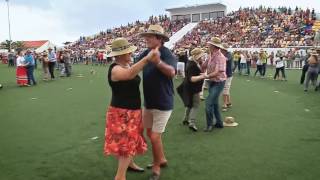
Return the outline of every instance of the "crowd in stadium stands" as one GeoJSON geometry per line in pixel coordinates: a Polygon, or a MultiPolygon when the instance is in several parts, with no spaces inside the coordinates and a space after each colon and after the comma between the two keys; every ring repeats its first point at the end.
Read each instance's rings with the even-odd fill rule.
{"type": "MultiPolygon", "coordinates": [[[[297,8],[293,10],[289,8],[281,8],[275,9],[260,7],[255,9],[251,8],[240,9],[230,13],[227,16],[213,20],[205,20],[200,22],[197,27],[186,35],[175,45],[175,49],[184,48],[191,49],[198,46],[203,47],[208,40],[214,36],[220,37],[222,41],[228,43],[231,47],[238,48],[278,48],[292,46],[312,46],[315,34],[312,30],[312,26],[315,19],[315,11],[308,9],[304,10],[297,8]]],[[[150,24],[160,24],[170,36],[185,26],[189,22],[181,20],[172,21],[165,15],[159,16],[151,16],[148,21],[144,22],[138,21],[127,25],[101,32],[91,37],[82,37],[77,41],[67,47],[72,50],[72,58],[75,63],[82,62],[96,64],[103,64],[107,61],[106,54],[106,47],[111,44],[111,41],[117,37],[124,37],[139,48],[135,55],[139,54],[143,50],[144,44],[143,39],[138,36],[140,32],[145,32],[150,24]]]]}
{"type": "Polygon", "coordinates": [[[309,9],[304,10],[297,8],[293,10],[289,8],[282,8],[274,9],[261,7],[256,9],[245,8],[231,13],[224,17],[214,20],[205,20],[199,23],[197,27],[193,29],[193,31],[187,34],[180,42],[176,44],[176,48],[191,46],[202,46],[213,36],[217,36],[221,38],[223,42],[230,44],[233,48],[262,48],[278,48],[292,46],[308,46],[313,45],[314,32],[312,30],[312,26],[316,16],[314,10],[310,11],[309,9]]]}
{"type": "MultiPolygon", "coordinates": [[[[143,39],[138,36],[139,33],[146,31],[150,24],[160,24],[165,30],[168,34],[170,36],[181,29],[181,28],[187,24],[187,21],[183,21],[179,20],[175,21],[170,21],[169,17],[165,15],[164,16],[151,16],[147,22],[136,21],[135,23],[129,24],[127,26],[123,26],[116,28],[107,30],[106,32],[102,32],[92,37],[82,37],[76,42],[67,47],[73,51],[73,60],[87,62],[88,58],[90,63],[90,61],[95,62],[95,59],[98,59],[98,54],[105,53],[106,46],[111,44],[111,41],[117,37],[125,37],[130,42],[134,45],[138,47],[138,51],[135,53],[139,53],[144,49],[141,47],[145,47],[143,39]]],[[[105,57],[102,59],[106,59],[105,57]]]]}

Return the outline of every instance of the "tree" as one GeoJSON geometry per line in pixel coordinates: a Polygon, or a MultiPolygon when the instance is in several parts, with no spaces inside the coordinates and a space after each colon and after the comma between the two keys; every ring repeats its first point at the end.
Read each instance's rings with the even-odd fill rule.
{"type": "Polygon", "coordinates": [[[1,43],[1,49],[5,49],[10,50],[10,42],[11,41],[7,40],[1,43]]]}
{"type": "MultiPolygon", "coordinates": [[[[25,49],[24,43],[21,41],[14,41],[16,42],[12,42],[11,45],[11,49],[16,49],[14,50],[21,49],[21,50],[25,49]]],[[[11,41],[7,40],[5,41],[0,44],[0,48],[3,49],[8,49],[6,50],[10,51],[10,42],[11,41]]]]}
{"type": "Polygon", "coordinates": [[[21,41],[17,41],[12,43],[12,47],[15,49],[23,49],[21,50],[25,49],[24,43],[21,41]]]}

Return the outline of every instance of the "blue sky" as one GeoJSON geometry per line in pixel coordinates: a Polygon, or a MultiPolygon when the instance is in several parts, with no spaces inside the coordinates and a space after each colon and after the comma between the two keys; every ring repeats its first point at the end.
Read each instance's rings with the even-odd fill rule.
{"type": "MultiPolygon", "coordinates": [[[[106,29],[137,20],[146,20],[151,15],[165,14],[165,8],[187,5],[201,4],[219,2],[226,4],[229,11],[238,9],[240,6],[245,7],[262,5],[275,7],[289,5],[301,7],[315,8],[318,13],[320,10],[320,0],[287,0],[283,1],[279,0],[244,0],[240,1],[232,0],[223,0],[219,1],[211,0],[164,0],[160,1],[146,0],[118,0],[114,1],[106,0],[32,0],[10,0],[10,7],[12,34],[12,40],[35,40],[48,39],[57,44],[60,44],[65,41],[71,41],[75,40],[82,35],[90,35],[106,29]]],[[[5,0],[0,0],[0,42],[8,38],[7,9],[5,0]]]]}

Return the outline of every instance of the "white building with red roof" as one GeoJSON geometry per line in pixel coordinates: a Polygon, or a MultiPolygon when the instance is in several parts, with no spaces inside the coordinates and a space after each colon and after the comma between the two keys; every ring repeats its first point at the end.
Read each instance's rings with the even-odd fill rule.
{"type": "Polygon", "coordinates": [[[42,52],[46,50],[48,50],[48,48],[53,48],[54,50],[55,45],[53,44],[48,40],[40,40],[38,41],[22,41],[23,43],[25,48],[28,49],[38,52],[42,52]]]}

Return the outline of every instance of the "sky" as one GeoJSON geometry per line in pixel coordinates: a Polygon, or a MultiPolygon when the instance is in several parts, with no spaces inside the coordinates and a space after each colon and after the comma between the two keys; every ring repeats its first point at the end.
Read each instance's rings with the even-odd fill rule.
{"type": "MultiPolygon", "coordinates": [[[[284,6],[295,8],[297,6],[303,8],[315,8],[316,12],[320,13],[320,0],[243,0],[239,1],[235,0],[163,0],[159,1],[149,0],[118,0],[114,1],[108,0],[9,0],[10,8],[11,36],[13,41],[24,40],[49,40],[55,44],[60,46],[63,42],[76,40],[81,36],[89,36],[113,27],[117,27],[137,20],[147,20],[149,16],[153,15],[166,14],[165,9],[167,8],[198,4],[215,3],[219,2],[227,5],[227,12],[239,9],[239,7],[257,7],[261,5],[273,7],[284,6]]],[[[0,42],[9,39],[7,9],[7,4],[5,0],[0,0],[0,42]]]]}

